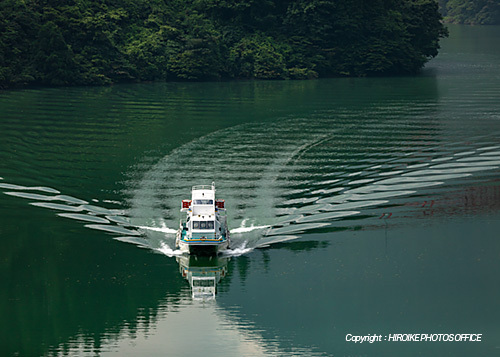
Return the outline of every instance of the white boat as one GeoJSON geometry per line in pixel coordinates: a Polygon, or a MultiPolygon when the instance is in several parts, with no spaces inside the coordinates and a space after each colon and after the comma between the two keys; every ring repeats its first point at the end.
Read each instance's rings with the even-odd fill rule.
{"type": "Polygon", "coordinates": [[[182,251],[190,254],[203,255],[216,255],[222,251],[228,249],[230,241],[229,233],[225,208],[225,201],[220,199],[215,199],[215,186],[213,182],[211,186],[207,185],[192,186],[192,200],[183,200],[181,206],[181,212],[186,214],[181,220],[180,226],[176,236],[176,247],[182,251]]]}

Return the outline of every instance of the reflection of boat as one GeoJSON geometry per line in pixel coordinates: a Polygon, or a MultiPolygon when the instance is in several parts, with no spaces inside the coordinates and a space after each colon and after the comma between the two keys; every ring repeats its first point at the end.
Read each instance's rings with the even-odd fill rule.
{"type": "Polygon", "coordinates": [[[180,271],[183,277],[190,283],[193,299],[202,300],[215,299],[216,287],[220,280],[226,276],[229,257],[202,257],[191,255],[190,256],[184,255],[176,258],[180,266],[180,271]]]}
{"type": "Polygon", "coordinates": [[[180,250],[191,254],[206,255],[210,255],[217,254],[223,250],[227,249],[230,241],[225,212],[225,200],[215,199],[215,186],[213,182],[211,186],[205,185],[192,187],[192,200],[182,200],[181,212],[186,213],[185,219],[181,219],[180,227],[177,233],[176,240],[176,245],[180,250]]]}

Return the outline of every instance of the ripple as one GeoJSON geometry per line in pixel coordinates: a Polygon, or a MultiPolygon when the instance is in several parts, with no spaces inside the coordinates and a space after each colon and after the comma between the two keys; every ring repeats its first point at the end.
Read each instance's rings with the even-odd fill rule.
{"type": "Polygon", "coordinates": [[[305,216],[296,220],[295,222],[299,224],[311,222],[322,221],[327,221],[331,220],[350,216],[355,215],[360,213],[360,211],[341,211],[337,212],[331,212],[315,214],[307,216],[305,216]]]}
{"type": "Polygon", "coordinates": [[[84,204],[82,205],[88,204],[88,202],[84,200],[79,199],[71,196],[65,195],[56,195],[58,196],[54,196],[54,200],[58,200],[63,201],[74,204],[84,204]]]}
{"type": "Polygon", "coordinates": [[[428,188],[434,186],[441,185],[445,182],[433,181],[426,181],[424,182],[419,182],[402,184],[386,185],[373,185],[371,188],[372,191],[393,191],[412,190],[424,188],[428,188]]]}
{"type": "Polygon", "coordinates": [[[434,182],[447,180],[460,178],[469,176],[471,174],[465,173],[443,174],[436,173],[438,171],[430,171],[430,169],[427,173],[420,171],[411,176],[412,173],[408,173],[403,176],[398,177],[379,181],[375,184],[380,185],[390,185],[403,183],[424,182],[434,182]]]}
{"type": "MultiPolygon", "coordinates": [[[[444,130],[442,121],[435,116],[438,104],[425,100],[419,103],[404,101],[378,103],[354,110],[336,107],[314,108],[306,115],[293,114],[278,117],[274,114],[261,122],[237,121],[218,122],[213,127],[200,125],[203,109],[214,110],[220,104],[189,102],[189,111],[196,112],[197,119],[190,124],[197,131],[178,146],[155,147],[153,154],[146,153],[126,174],[124,202],[96,197],[91,201],[119,205],[121,209],[100,207],[42,185],[31,187],[1,183],[0,188],[21,192],[5,192],[9,195],[36,201],[32,205],[68,212],[58,214],[63,217],[94,223],[86,226],[119,235],[133,244],[174,252],[172,236],[178,226],[180,200],[189,196],[191,185],[216,182],[219,197],[227,200],[229,228],[239,239],[237,246],[241,251],[273,244],[320,228],[334,231],[336,225],[349,225],[352,219],[361,227],[378,212],[402,203],[402,197],[409,196],[409,201],[429,194],[433,200],[450,187],[485,182],[486,172],[498,169],[500,158],[497,133],[455,139],[444,130]],[[432,188],[447,183],[438,190],[432,188]],[[148,242],[145,246],[140,236],[148,242]]],[[[34,147],[44,156],[66,148],[63,140],[68,128],[53,119],[47,119],[47,128],[30,128],[30,132],[16,139],[16,149],[25,153],[11,161],[25,173],[32,173],[31,183],[38,173],[38,166],[29,164],[25,157],[33,154],[34,147]],[[51,145],[35,144],[40,140],[39,129],[55,138],[51,145]]],[[[106,133],[122,129],[118,121],[85,123],[73,135],[82,142],[74,147],[76,153],[88,146],[87,138],[93,143],[108,147],[113,144],[102,140],[106,133]]],[[[161,102],[137,99],[129,107],[159,116],[164,115],[161,102]]],[[[70,166],[70,158],[52,164],[70,166]]],[[[53,110],[52,105],[43,109],[46,117],[53,110]]],[[[180,109],[185,102],[179,97],[176,102],[180,109]]],[[[82,155],[88,161],[93,155],[82,155]]]]}
{"type": "Polygon", "coordinates": [[[68,203],[77,204],[85,204],[89,202],[82,200],[69,196],[64,195],[50,196],[31,193],[21,192],[4,192],[5,194],[22,198],[30,199],[34,200],[55,201],[63,201],[68,203]]]}
{"type": "Polygon", "coordinates": [[[122,216],[117,216],[113,215],[113,216],[108,215],[104,217],[111,222],[117,223],[121,225],[128,226],[132,225],[130,221],[130,218],[122,216]]]}
{"type": "Polygon", "coordinates": [[[137,228],[148,231],[161,232],[167,234],[173,234],[177,233],[177,230],[175,229],[170,228],[166,227],[158,227],[152,226],[154,227],[148,226],[137,226],[137,228]]]}
{"type": "MultiPolygon", "coordinates": [[[[319,228],[333,229],[331,221],[348,220],[350,216],[360,215],[365,210],[376,210],[401,201],[399,197],[421,195],[437,191],[432,188],[447,183],[451,185],[473,179],[476,173],[497,169],[499,164],[498,155],[494,155],[495,146],[457,142],[442,142],[436,139],[433,127],[424,120],[414,124],[413,132],[370,117],[362,125],[352,117],[332,127],[338,118],[329,113],[320,113],[308,118],[288,118],[266,125],[245,124],[217,131],[182,145],[148,168],[141,179],[130,185],[133,189],[129,193],[133,221],[147,220],[151,217],[166,217],[164,228],[155,226],[161,232],[177,225],[179,201],[189,194],[191,185],[214,180],[227,205],[230,225],[231,231],[246,243],[245,249],[270,244],[266,236],[299,235],[319,228]],[[393,146],[386,146],[388,127],[398,133],[393,135],[418,135],[418,141],[410,137],[393,146]],[[259,229],[242,229],[247,221],[259,229]],[[197,167],[196,175],[200,179],[192,180],[192,167],[197,167]],[[254,232],[271,227],[267,232],[254,232]]],[[[154,232],[153,227],[144,230],[154,232]]]]}
{"type": "Polygon", "coordinates": [[[260,230],[265,229],[270,227],[267,225],[263,225],[265,226],[254,226],[246,227],[244,226],[232,229],[231,228],[231,233],[246,233],[251,232],[256,230],[260,230]]]}
{"type": "MultiPolygon", "coordinates": [[[[297,235],[275,235],[273,236],[269,236],[263,237],[255,247],[256,248],[265,248],[269,247],[274,244],[287,242],[298,239],[301,237],[297,235]]],[[[244,254],[252,250],[253,249],[243,249],[243,254],[244,254]]],[[[238,253],[238,250],[235,251],[238,253]]]]}
{"type": "Polygon", "coordinates": [[[469,151],[457,153],[454,154],[454,156],[463,156],[472,155],[476,153],[475,149],[474,151],[469,151]]]}
{"type": "Polygon", "coordinates": [[[363,193],[351,195],[349,199],[351,200],[358,201],[364,201],[375,200],[383,198],[390,198],[409,195],[414,193],[417,191],[412,191],[406,190],[408,191],[397,191],[381,192],[367,193],[363,193]]]}
{"type": "Polygon", "coordinates": [[[364,208],[372,206],[379,206],[389,202],[390,201],[384,200],[366,200],[368,201],[346,202],[347,203],[329,204],[321,205],[320,208],[321,211],[331,211],[348,210],[358,208],[364,208]]]}
{"type": "MultiPolygon", "coordinates": [[[[477,151],[488,151],[493,150],[500,149],[500,146],[490,146],[486,147],[482,147],[477,149],[477,151]]],[[[500,154],[500,151],[499,152],[500,154]]]]}
{"type": "Polygon", "coordinates": [[[301,233],[309,230],[316,229],[328,226],[331,224],[329,223],[307,223],[303,224],[292,224],[288,226],[284,227],[270,229],[266,234],[267,236],[278,235],[287,235],[291,233],[301,233]]]}
{"type": "MultiPolygon", "coordinates": [[[[396,170],[398,171],[383,172],[378,174],[381,176],[391,176],[400,174],[404,172],[403,170],[396,170]]],[[[414,165],[417,166],[419,165],[414,165]]]]}
{"type": "Polygon", "coordinates": [[[53,196],[49,196],[37,194],[20,192],[4,192],[4,194],[17,197],[30,199],[37,200],[42,200],[51,201],[55,198],[53,196]]]}
{"type": "Polygon", "coordinates": [[[453,173],[453,174],[477,172],[481,171],[497,169],[499,167],[493,166],[482,166],[478,167],[472,167],[454,168],[446,170],[442,169],[434,169],[422,170],[415,172],[411,172],[404,175],[410,176],[418,176],[416,175],[425,176],[448,174],[453,173]]]}
{"type": "Polygon", "coordinates": [[[488,152],[482,153],[479,155],[484,156],[496,156],[500,155],[500,151],[491,151],[493,152],[488,152]]]}
{"type": "Polygon", "coordinates": [[[362,180],[357,180],[347,183],[350,185],[356,185],[369,183],[374,181],[374,179],[360,179],[362,180]]]}
{"type": "Polygon", "coordinates": [[[107,215],[111,216],[120,215],[124,215],[124,211],[122,210],[108,209],[106,208],[93,205],[92,205],[85,204],[80,207],[84,210],[87,210],[96,214],[107,215]]]}
{"type": "Polygon", "coordinates": [[[407,168],[410,169],[425,167],[429,166],[431,164],[427,163],[422,163],[420,164],[408,165],[407,168]]]}
{"type": "Polygon", "coordinates": [[[469,162],[473,163],[482,164],[489,162],[487,161],[491,161],[495,162],[500,161],[500,156],[482,156],[478,157],[473,157],[463,158],[456,160],[459,162],[469,162]]]}
{"type": "Polygon", "coordinates": [[[93,229],[119,234],[134,236],[138,236],[142,234],[137,231],[136,231],[128,229],[118,226],[109,225],[93,224],[86,224],[85,227],[93,229]]]}
{"type": "MultiPolygon", "coordinates": [[[[293,215],[289,215],[278,217],[273,225],[273,226],[277,227],[276,226],[284,225],[288,223],[295,222],[300,219],[304,217],[305,216],[300,214],[298,214],[293,215]]],[[[320,211],[319,208],[318,211],[320,211]]]]}
{"type": "Polygon", "coordinates": [[[47,208],[55,210],[59,210],[73,212],[78,212],[83,210],[81,206],[72,206],[61,204],[52,203],[46,202],[34,202],[29,204],[35,206],[40,207],[47,208]]]}
{"type": "Polygon", "coordinates": [[[108,220],[101,217],[94,216],[86,214],[63,213],[59,213],[58,216],[69,218],[82,221],[85,221],[97,223],[110,223],[108,220]]]}
{"type": "Polygon", "coordinates": [[[14,184],[0,183],[0,188],[12,189],[19,190],[24,190],[39,191],[49,193],[54,193],[56,194],[61,193],[57,190],[49,187],[35,186],[37,187],[31,187],[16,185],[14,184]]]}
{"type": "MultiPolygon", "coordinates": [[[[460,162],[444,164],[437,165],[429,167],[432,169],[457,169],[461,170],[464,168],[470,168],[475,167],[472,172],[476,171],[489,170],[497,168],[499,164],[500,166],[500,161],[482,161],[480,162],[470,162],[466,163],[460,162]]],[[[468,170],[463,172],[469,172],[468,170]]],[[[456,172],[455,170],[452,172],[456,172]]]]}
{"type": "Polygon", "coordinates": [[[151,248],[148,243],[148,241],[144,238],[140,238],[136,236],[122,236],[118,237],[113,237],[113,239],[122,242],[136,245],[142,248],[144,248],[151,249],[151,248]]]}

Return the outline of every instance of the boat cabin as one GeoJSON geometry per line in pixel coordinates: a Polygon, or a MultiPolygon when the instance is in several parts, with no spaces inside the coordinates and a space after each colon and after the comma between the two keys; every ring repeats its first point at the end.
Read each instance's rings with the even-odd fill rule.
{"type": "Polygon", "coordinates": [[[181,212],[186,214],[185,219],[181,219],[180,226],[176,238],[176,244],[182,251],[186,251],[192,254],[216,254],[222,250],[227,249],[229,242],[229,232],[227,228],[227,217],[225,214],[225,201],[220,199],[215,199],[215,183],[210,186],[206,185],[193,186],[191,200],[183,200],[181,206],[181,212]]]}
{"type": "Polygon", "coordinates": [[[185,228],[190,238],[216,238],[222,230],[222,225],[219,219],[219,215],[215,214],[220,210],[224,210],[224,200],[216,200],[214,187],[206,185],[199,186],[193,186],[192,191],[192,200],[183,200],[181,210],[182,211],[187,213],[187,218],[185,228]]]}

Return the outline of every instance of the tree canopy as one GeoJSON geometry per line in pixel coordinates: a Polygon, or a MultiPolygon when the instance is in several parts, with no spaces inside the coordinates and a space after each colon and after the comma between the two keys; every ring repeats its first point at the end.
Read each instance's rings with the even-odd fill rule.
{"type": "Polygon", "coordinates": [[[416,72],[431,58],[437,54],[439,38],[446,35],[435,0],[168,0],[1,0],[0,5],[0,88],[34,84],[45,85],[97,85],[129,81],[175,80],[260,79],[302,79],[329,76],[365,76],[411,74],[416,72]]]}
{"type": "Polygon", "coordinates": [[[445,21],[460,24],[483,25],[496,25],[500,24],[500,0],[439,0],[440,11],[445,17],[445,21]]]}

